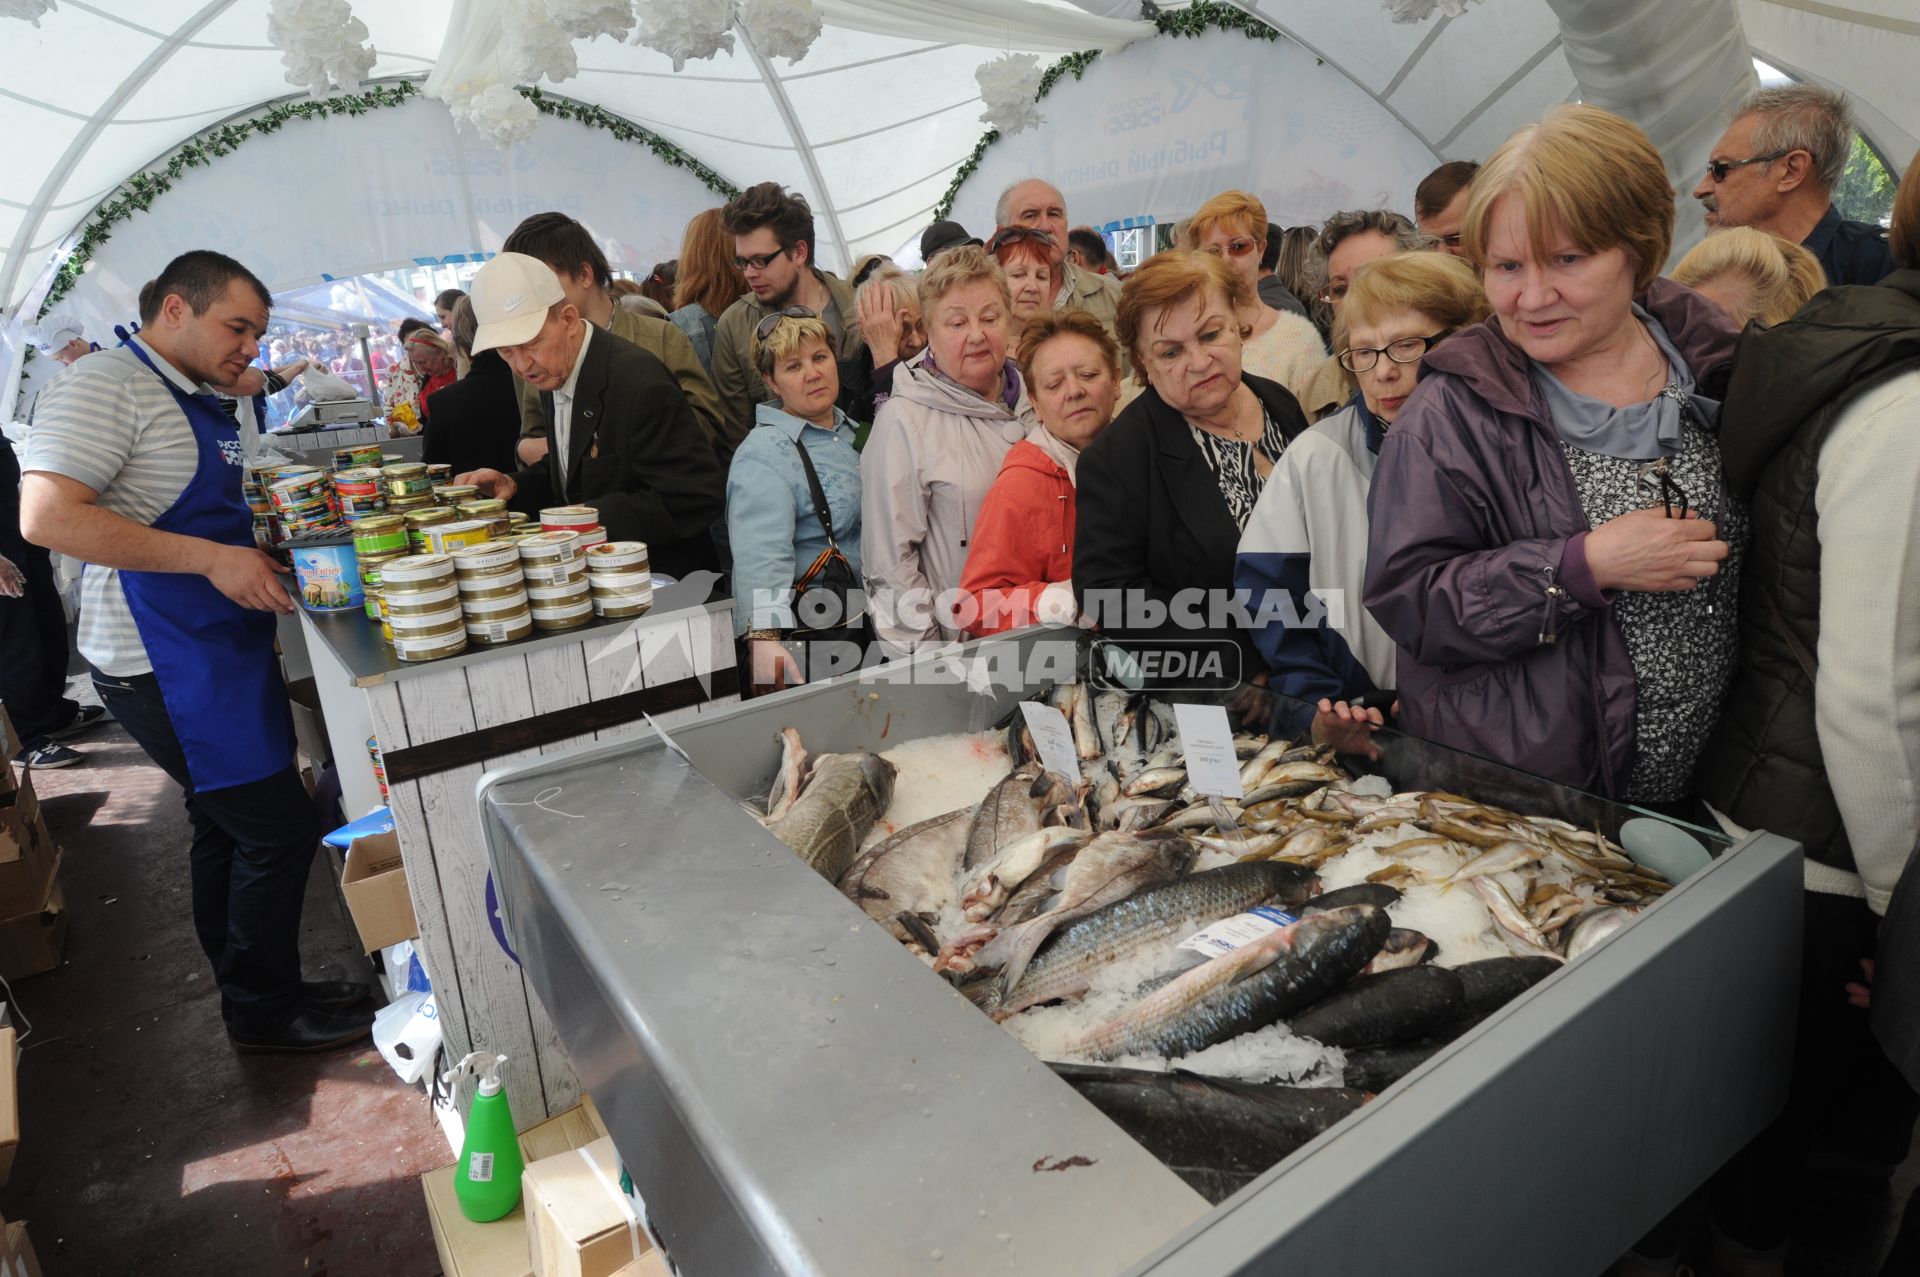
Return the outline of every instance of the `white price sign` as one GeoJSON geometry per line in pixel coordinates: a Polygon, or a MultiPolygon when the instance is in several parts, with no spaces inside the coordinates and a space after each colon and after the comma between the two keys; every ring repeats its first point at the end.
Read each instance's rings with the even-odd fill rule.
{"type": "Polygon", "coordinates": [[[1244,796],[1231,724],[1223,706],[1175,703],[1173,707],[1187,767],[1188,782],[1197,793],[1213,797],[1238,799],[1244,796]]]}
{"type": "Polygon", "coordinates": [[[1022,701],[1021,708],[1028,729],[1044,767],[1077,785],[1081,780],[1078,754],[1070,726],[1061,711],[1051,705],[1034,701],[1022,701]]]}

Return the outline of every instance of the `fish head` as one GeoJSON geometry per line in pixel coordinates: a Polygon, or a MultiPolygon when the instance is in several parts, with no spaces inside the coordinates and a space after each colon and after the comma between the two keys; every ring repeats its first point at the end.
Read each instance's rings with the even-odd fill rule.
{"type": "Polygon", "coordinates": [[[876,754],[863,753],[860,762],[863,781],[878,803],[877,810],[884,812],[892,800],[897,772],[897,768],[894,763],[876,754]]]}

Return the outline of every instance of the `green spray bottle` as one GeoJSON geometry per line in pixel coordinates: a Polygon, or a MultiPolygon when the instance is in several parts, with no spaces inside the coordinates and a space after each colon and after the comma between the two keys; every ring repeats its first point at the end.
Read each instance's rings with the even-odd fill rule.
{"type": "Polygon", "coordinates": [[[464,1138],[455,1179],[455,1193],[461,1211],[470,1221],[485,1222],[501,1219],[516,1207],[521,1197],[524,1162],[506,1095],[499,1074],[508,1057],[487,1052],[472,1052],[444,1074],[443,1081],[451,1087],[463,1073],[480,1079],[467,1118],[464,1138]]]}

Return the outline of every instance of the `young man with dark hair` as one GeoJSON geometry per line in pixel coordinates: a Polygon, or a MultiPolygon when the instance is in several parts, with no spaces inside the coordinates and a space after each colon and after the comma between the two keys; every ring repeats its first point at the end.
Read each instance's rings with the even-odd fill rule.
{"type": "Polygon", "coordinates": [[[1112,261],[1103,238],[1099,232],[1088,226],[1072,228],[1068,233],[1068,258],[1074,265],[1091,272],[1104,275],[1110,272],[1112,261]]]}
{"type": "MultiPolygon", "coordinates": [[[[667,320],[616,307],[611,292],[611,270],[606,256],[587,228],[575,219],[557,211],[529,215],[507,237],[502,251],[524,254],[546,263],[559,278],[567,297],[586,321],[641,349],[665,365],[724,466],[745,432],[731,429],[710,378],[687,336],[667,320]]],[[[547,446],[538,390],[516,376],[515,383],[522,423],[521,460],[529,465],[545,454],[547,446]]]]}
{"type": "Polygon", "coordinates": [[[1419,230],[1434,239],[1439,250],[1457,256],[1464,256],[1460,236],[1471,181],[1480,167],[1477,162],[1461,160],[1444,163],[1427,175],[1417,186],[1415,196],[1415,219],[1419,230]]]}
{"type": "Polygon", "coordinates": [[[1284,232],[1276,223],[1268,222],[1267,237],[1259,266],[1257,294],[1261,302],[1273,309],[1310,318],[1305,306],[1293,294],[1276,273],[1284,232]]]}
{"type": "Polygon", "coordinates": [[[721,314],[714,335],[713,373],[728,426],[743,436],[753,425],[756,405],[772,396],[756,368],[753,347],[755,329],[767,315],[802,306],[820,318],[829,329],[840,379],[839,407],[851,415],[871,402],[868,365],[853,292],[845,282],[815,265],[815,231],[812,213],[804,197],[769,181],[748,188],[723,208],[723,227],[735,240],[735,264],[743,272],[751,290],[721,314]]]}
{"type": "Polygon", "coordinates": [[[252,364],[268,319],[270,296],[259,279],[229,256],[199,250],[174,259],[142,295],[142,331],[121,346],[82,360],[43,391],[22,465],[21,530],[29,541],[85,561],[79,640],[102,700],[147,754],[183,788],[192,831],[191,874],[194,925],[221,991],[231,1039],[241,1051],[308,1052],[343,1046],[365,1037],[372,1023],[368,986],[350,982],[302,983],[298,941],[302,904],[320,833],[318,814],[295,769],[292,723],[275,651],[276,615],[294,610],[278,564],[253,544],[252,518],[241,492],[244,460],[236,426],[217,405],[209,387],[233,384],[252,364]]]}

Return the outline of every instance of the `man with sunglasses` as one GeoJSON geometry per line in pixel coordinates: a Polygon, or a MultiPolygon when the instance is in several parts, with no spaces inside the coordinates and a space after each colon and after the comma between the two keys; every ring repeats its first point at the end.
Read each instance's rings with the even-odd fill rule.
{"type": "Polygon", "coordinates": [[[1813,84],[1761,89],[1744,100],[1713,149],[1704,176],[1691,194],[1702,203],[1710,231],[1732,226],[1750,226],[1800,244],[1816,255],[1832,285],[1876,284],[1895,269],[1884,229],[1876,225],[1844,220],[1830,202],[1852,150],[1856,126],[1846,97],[1813,84]]]}
{"type": "Polygon", "coordinates": [[[1066,253],[1070,231],[1064,197],[1057,188],[1038,178],[1027,178],[1009,187],[1000,196],[995,208],[996,226],[1003,228],[1022,227],[1043,232],[1051,238],[1051,308],[1055,311],[1078,308],[1093,314],[1117,341],[1117,308],[1122,285],[1116,276],[1099,274],[1069,262],[1066,253]]]}
{"type": "Polygon", "coordinates": [[[754,426],[756,406],[772,395],[756,368],[753,333],[767,318],[798,307],[821,319],[828,328],[840,379],[839,408],[851,415],[871,402],[868,364],[853,291],[843,280],[816,267],[814,218],[804,197],[768,181],[748,188],[722,209],[723,226],[735,243],[734,264],[743,272],[751,291],[723,312],[714,331],[713,377],[729,429],[742,436],[754,426]]]}

